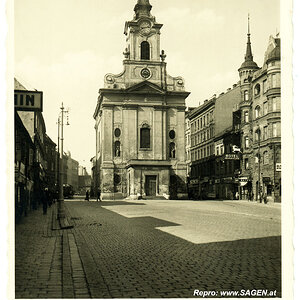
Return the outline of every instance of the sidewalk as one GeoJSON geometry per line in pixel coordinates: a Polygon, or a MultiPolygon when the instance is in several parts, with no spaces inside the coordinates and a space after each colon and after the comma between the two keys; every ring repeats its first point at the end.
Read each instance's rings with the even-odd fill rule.
{"type": "Polygon", "coordinates": [[[52,222],[56,220],[56,205],[52,205],[48,210],[47,215],[43,215],[42,208],[32,211],[17,224],[15,228],[15,298],[90,298],[90,294],[88,290],[85,277],[73,235],[70,230],[52,230],[53,227],[59,228],[52,222]]]}

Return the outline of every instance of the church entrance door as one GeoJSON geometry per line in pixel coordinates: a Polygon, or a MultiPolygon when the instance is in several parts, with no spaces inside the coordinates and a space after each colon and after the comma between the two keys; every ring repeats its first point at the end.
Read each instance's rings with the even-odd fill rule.
{"type": "Polygon", "coordinates": [[[150,175],[146,176],[146,187],[145,185],[146,196],[156,196],[156,176],[154,175],[150,175]]]}

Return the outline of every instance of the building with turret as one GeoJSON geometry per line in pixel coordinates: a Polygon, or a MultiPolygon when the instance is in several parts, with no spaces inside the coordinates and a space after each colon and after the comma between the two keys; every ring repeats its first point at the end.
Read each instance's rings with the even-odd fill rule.
{"type": "Polygon", "coordinates": [[[280,62],[280,39],[271,36],[265,54],[263,67],[254,69],[250,63],[247,68],[239,68],[240,74],[241,82],[248,80],[250,84],[245,84],[243,91],[244,95],[248,93],[247,98],[243,97],[243,101],[240,103],[241,119],[242,144],[241,179],[241,198],[249,198],[249,194],[257,200],[261,202],[263,196],[267,197],[269,201],[281,202],[281,86],[280,75],[281,71],[280,62]],[[247,70],[251,75],[248,79],[244,77],[247,70]]]}
{"type": "Polygon", "coordinates": [[[281,121],[280,110],[281,95],[280,82],[280,38],[270,37],[263,64],[261,68],[254,62],[251,46],[250,27],[248,22],[247,44],[244,61],[238,70],[240,80],[225,92],[206,101],[187,115],[191,125],[191,169],[189,187],[189,193],[194,198],[207,198],[230,199],[235,198],[261,201],[263,200],[281,202],[281,121]]]}
{"type": "Polygon", "coordinates": [[[185,91],[183,77],[171,77],[167,72],[165,59],[167,54],[160,49],[161,25],[150,12],[152,7],[148,0],[138,0],[134,8],[135,13],[133,19],[125,23],[126,46],[124,51],[123,70],[120,74],[106,74],[104,80],[104,88],[100,88],[97,105],[94,113],[96,136],[95,174],[99,174],[95,187],[101,189],[101,198],[106,199],[127,198],[136,199],[149,197],[178,198],[187,198],[186,179],[185,134],[185,100],[190,93],[185,91]]]}

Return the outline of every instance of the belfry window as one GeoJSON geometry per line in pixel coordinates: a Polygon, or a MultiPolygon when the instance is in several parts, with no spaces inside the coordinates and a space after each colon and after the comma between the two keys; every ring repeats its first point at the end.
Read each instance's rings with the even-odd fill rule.
{"type": "Polygon", "coordinates": [[[143,41],[141,44],[141,59],[149,60],[150,58],[150,46],[148,42],[147,41],[143,41]]]}
{"type": "Polygon", "coordinates": [[[145,128],[145,127],[140,129],[140,148],[141,148],[145,149],[150,148],[150,128],[145,128]]]}

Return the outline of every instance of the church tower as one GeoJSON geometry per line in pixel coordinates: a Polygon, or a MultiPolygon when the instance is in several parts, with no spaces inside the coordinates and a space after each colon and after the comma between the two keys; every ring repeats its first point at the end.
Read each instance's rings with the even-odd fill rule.
{"type": "Polygon", "coordinates": [[[162,24],[156,22],[155,17],[151,15],[152,7],[148,0],[138,0],[134,8],[134,16],[132,20],[125,23],[126,46],[124,51],[123,70],[120,74],[106,74],[104,80],[104,88],[100,89],[96,109],[94,114],[96,134],[96,177],[98,173],[98,185],[101,190],[101,194],[104,199],[128,198],[132,199],[162,197],[166,199],[173,198],[183,198],[187,197],[186,188],[185,137],[184,133],[185,123],[185,100],[189,94],[184,87],[184,81],[182,77],[173,77],[167,74],[165,61],[166,55],[164,51],[160,49],[160,40],[162,24]]]}

